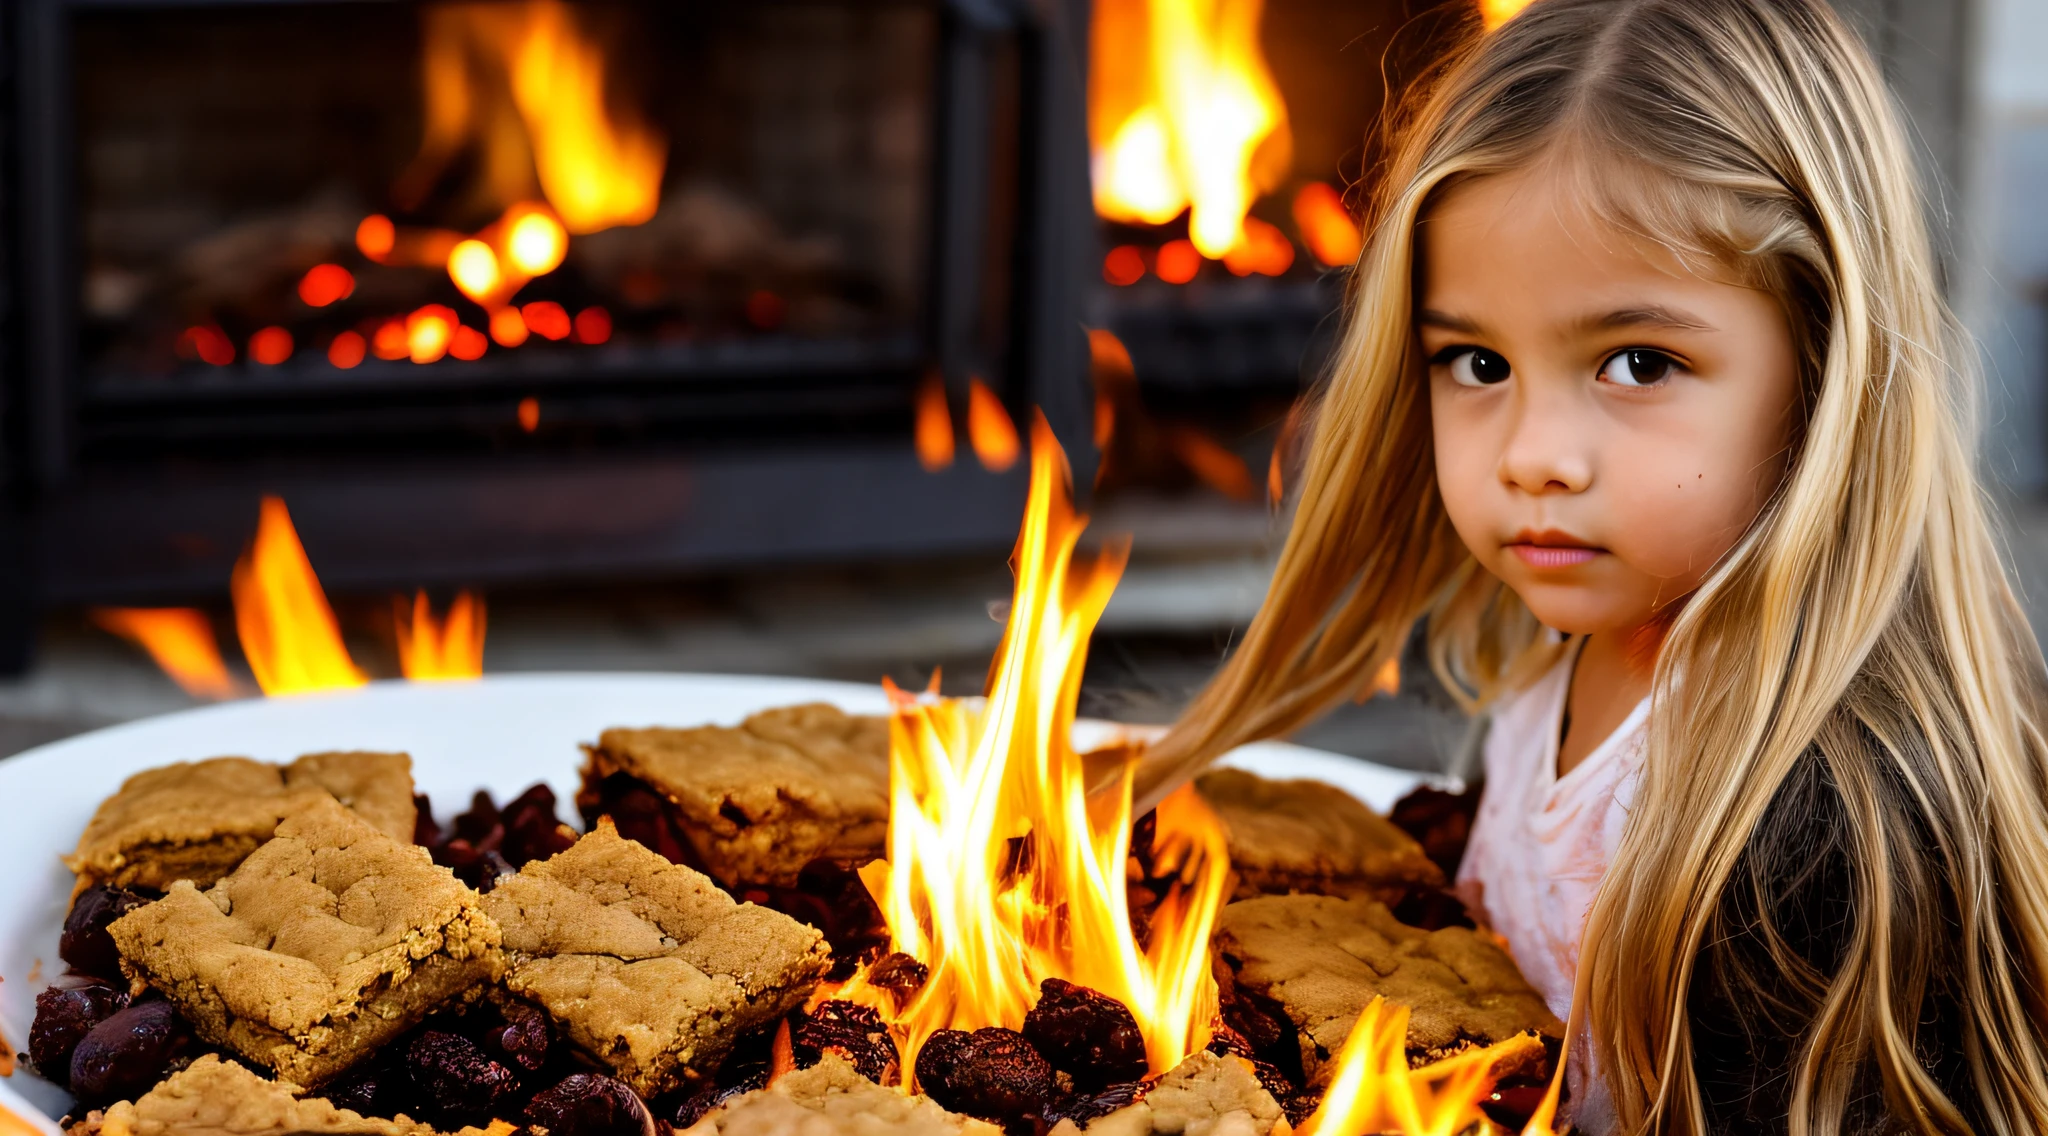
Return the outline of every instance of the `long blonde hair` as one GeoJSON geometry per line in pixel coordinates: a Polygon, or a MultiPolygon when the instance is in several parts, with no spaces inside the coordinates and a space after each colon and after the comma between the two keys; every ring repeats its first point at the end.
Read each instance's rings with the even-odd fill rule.
{"type": "Polygon", "coordinates": [[[2048,745],[2043,742],[2043,662],[2004,575],[1973,466],[1976,409],[1970,350],[1942,302],[1908,148],[1873,61],[1823,0],[1544,0],[1466,49],[1427,84],[1387,168],[1348,301],[1348,322],[1317,416],[1293,522],[1266,602],[1239,649],[1140,770],[1153,792],[1234,745],[1288,732],[1367,684],[1422,619],[1437,672],[1475,706],[1541,672],[1555,650],[1520,600],[1474,563],[1452,529],[1434,485],[1427,397],[1411,315],[1417,221],[1450,185],[1573,150],[1635,175],[1582,179],[1593,206],[1616,225],[1782,300],[1803,354],[1801,426],[1785,481],[1735,548],[1673,613],[1657,660],[1645,775],[1624,837],[1588,920],[1579,1002],[1624,1127],[1693,1134],[1705,1129],[1686,1012],[1701,949],[1719,935],[1723,895],[1754,883],[1744,852],[1795,771],[1820,768],[1840,799],[1852,918],[1838,971],[1820,976],[1782,950],[1763,910],[1774,959],[1811,987],[1815,1012],[1790,1074],[1791,1133],[1837,1133],[1874,1069],[1885,1107],[1925,1132],[2048,1132],[2048,745]],[[1954,1100],[1923,1068],[1921,1018],[1934,999],[1951,999],[1969,1082],[1954,1100]],[[1929,978],[1937,955],[1955,963],[1939,990],[1929,978]]]}

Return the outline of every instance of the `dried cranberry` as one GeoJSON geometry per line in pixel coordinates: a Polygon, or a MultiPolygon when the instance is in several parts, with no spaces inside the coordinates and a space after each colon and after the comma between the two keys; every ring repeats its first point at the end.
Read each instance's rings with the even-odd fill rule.
{"type": "Polygon", "coordinates": [[[99,1022],[77,1043],[70,1062],[70,1089],[83,1105],[96,1106],[137,1097],[161,1080],[172,1064],[187,1054],[196,1044],[189,1029],[165,1001],[151,1001],[127,1006],[99,1022]]]}
{"type": "Polygon", "coordinates": [[[586,823],[594,827],[600,815],[610,815],[620,836],[639,842],[672,862],[703,870],[703,862],[675,817],[670,802],[640,781],[625,773],[613,773],[600,782],[593,800],[578,796],[586,823]]]}
{"type": "Polygon", "coordinates": [[[29,1036],[29,1060],[32,1066],[46,1078],[60,1085],[68,1084],[72,1057],[81,1040],[97,1025],[128,1005],[129,998],[125,989],[97,982],[79,985],[50,987],[36,996],[36,1010],[29,1036]]]}
{"type": "Polygon", "coordinates": [[[1057,978],[1044,979],[1039,1002],[1024,1018],[1023,1033],[1054,1068],[1067,1073],[1083,1091],[1142,1078],[1147,1070],[1145,1042],[1132,1011],[1112,997],[1057,978]]]}
{"type": "Polygon", "coordinates": [[[522,1003],[509,1001],[499,1009],[504,1023],[486,1031],[483,1036],[484,1047],[495,1056],[520,1070],[530,1073],[540,1069],[548,1057],[552,1041],[552,1032],[546,1015],[538,1009],[522,1003]]]}
{"type": "Polygon", "coordinates": [[[1043,1118],[1047,1125],[1055,1125],[1062,1120],[1071,1120],[1077,1127],[1084,1128],[1093,1121],[1130,1105],[1142,1099],[1149,1087],[1144,1081],[1132,1081],[1108,1086],[1095,1093],[1080,1093],[1060,1100],[1048,1108],[1043,1118]]]}
{"type": "Polygon", "coordinates": [[[507,861],[516,868],[536,859],[545,859],[564,851],[576,841],[576,835],[557,820],[555,795],[545,783],[536,783],[508,804],[501,814],[504,834],[501,850],[507,861]]]}
{"type": "Polygon", "coordinates": [[[433,815],[431,802],[427,794],[414,794],[416,814],[413,843],[430,849],[442,843],[442,832],[433,815]]]}
{"type": "Polygon", "coordinates": [[[480,849],[466,839],[456,838],[431,851],[435,863],[449,868],[460,881],[481,892],[488,892],[499,878],[512,873],[512,868],[495,849],[480,849]]]}
{"type": "Polygon", "coordinates": [[[525,1118],[530,1125],[546,1129],[548,1136],[638,1136],[647,1128],[648,1114],[639,1097],[626,1085],[610,1077],[594,1073],[576,1073],[535,1096],[525,1110],[525,1118]]]}
{"type": "Polygon", "coordinates": [[[488,792],[479,790],[473,796],[470,810],[457,816],[453,822],[454,836],[479,847],[496,846],[490,839],[495,834],[501,834],[501,815],[488,792]]]}
{"type": "Polygon", "coordinates": [[[365,1116],[389,1118],[414,1109],[411,1077],[405,1069],[375,1059],[354,1067],[321,1089],[321,1095],[336,1106],[365,1116]]]}
{"type": "Polygon", "coordinates": [[[848,1059],[861,1075],[882,1085],[895,1084],[899,1079],[899,1054],[887,1027],[874,1009],[843,1000],[827,1000],[816,1007],[792,1033],[792,1049],[799,1068],[816,1064],[826,1050],[837,1051],[848,1059]]]}
{"type": "Polygon", "coordinates": [[[66,918],[59,944],[59,956],[76,972],[115,981],[122,980],[118,951],[107,929],[111,922],[152,901],[147,897],[125,889],[102,885],[90,888],[78,896],[66,918]]]}
{"type": "Polygon", "coordinates": [[[733,1097],[765,1087],[768,1075],[765,1071],[759,1071],[730,1084],[713,1084],[683,1100],[670,1115],[670,1122],[673,1128],[679,1130],[693,1126],[714,1109],[733,1097]]]}
{"type": "Polygon", "coordinates": [[[407,1061],[418,1097],[429,1120],[445,1127],[487,1124],[503,1098],[517,1089],[517,1080],[512,1071],[483,1052],[475,1043],[458,1035],[428,1029],[419,1034],[407,1049],[407,1061]]]}
{"type": "Polygon", "coordinates": [[[1052,1067],[1021,1033],[998,1027],[985,1027],[968,1034],[945,1030],[935,1032],[920,1052],[915,1066],[920,1088],[937,1103],[950,1110],[1015,1127],[1025,1126],[1031,1118],[1041,1116],[1058,1095],[1052,1067]]]}

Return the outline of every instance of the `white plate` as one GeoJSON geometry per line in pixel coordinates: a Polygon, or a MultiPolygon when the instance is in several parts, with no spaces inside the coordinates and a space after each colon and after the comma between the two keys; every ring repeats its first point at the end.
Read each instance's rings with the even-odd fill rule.
{"type": "MultiPolygon", "coordinates": [[[[850,712],[885,713],[888,704],[879,687],[808,680],[693,675],[579,674],[492,677],[473,683],[427,684],[384,682],[347,692],[221,704],[112,727],[32,750],[0,763],[0,864],[9,865],[11,880],[0,895],[0,1032],[18,1048],[26,1045],[35,996],[63,967],[55,951],[73,880],[58,858],[71,850],[95,807],[129,775],[154,765],[226,754],[283,762],[301,753],[334,749],[402,750],[413,755],[415,780],[443,818],[466,808],[470,795],[481,787],[503,800],[537,781],[547,781],[568,813],[581,757],[577,746],[609,726],[731,724],[760,709],[809,701],[829,701],[850,712]]],[[[1238,750],[1224,760],[1269,776],[1314,778],[1335,784],[1381,812],[1422,780],[1418,775],[1283,743],[1263,743],[1238,750]]],[[[70,1101],[61,1090],[23,1070],[0,1085],[0,1103],[58,1133],[49,1118],[63,1115],[70,1101]]],[[[1108,727],[1086,722],[1088,735],[1108,727]]]]}

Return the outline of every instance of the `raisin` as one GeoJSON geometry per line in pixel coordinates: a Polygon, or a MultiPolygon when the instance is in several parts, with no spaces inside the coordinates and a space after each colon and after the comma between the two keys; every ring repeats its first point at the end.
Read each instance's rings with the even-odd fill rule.
{"type": "Polygon", "coordinates": [[[442,831],[433,815],[431,802],[427,794],[414,794],[416,814],[415,828],[412,839],[414,844],[431,849],[442,843],[442,831]]]}
{"type": "Polygon", "coordinates": [[[525,1110],[525,1119],[531,1125],[546,1129],[548,1136],[638,1136],[647,1128],[648,1114],[639,1097],[626,1085],[610,1077],[594,1073],[576,1073],[535,1096],[525,1110]]]}
{"type": "Polygon", "coordinates": [[[1058,1095],[1052,1067],[1021,1033],[999,1027],[985,1027],[968,1034],[947,1030],[937,1031],[927,1041],[915,1065],[921,1089],[943,1108],[1003,1124],[1007,1128],[1029,1127],[1030,1119],[1041,1116],[1058,1095]]]}
{"type": "Polygon", "coordinates": [[[552,1042],[552,1032],[546,1015],[538,1009],[521,1003],[508,1001],[500,1010],[504,1023],[485,1031],[482,1041],[487,1051],[513,1066],[528,1073],[536,1071],[546,1062],[552,1042]]]}
{"type": "Polygon", "coordinates": [[[152,901],[147,897],[129,890],[102,885],[90,888],[78,896],[65,920],[59,946],[59,957],[77,972],[117,982],[122,981],[118,951],[107,929],[111,922],[152,901]]]}
{"type": "Polygon", "coordinates": [[[47,1079],[61,1085],[68,1084],[73,1054],[81,1041],[94,1027],[128,1005],[127,990],[110,985],[94,982],[75,986],[52,986],[36,996],[36,1010],[29,1036],[29,1060],[31,1065],[47,1079]]]}
{"type": "Polygon", "coordinates": [[[814,1066],[826,1050],[837,1051],[847,1058],[861,1075],[879,1084],[888,1085],[899,1081],[899,1054],[887,1028],[877,1011],[872,1008],[841,1000],[827,1000],[816,1007],[795,1029],[792,1036],[792,1049],[799,1067],[814,1066]]]}
{"type": "Polygon", "coordinates": [[[1047,1125],[1055,1125],[1062,1120],[1071,1120],[1076,1127],[1085,1128],[1093,1121],[1130,1105],[1142,1099],[1149,1087],[1144,1081],[1133,1081],[1108,1086],[1095,1093],[1080,1093],[1062,1099],[1048,1108],[1043,1118],[1047,1125]]]}
{"type": "Polygon", "coordinates": [[[473,1042],[461,1036],[437,1030],[426,1030],[419,1034],[407,1049],[407,1062],[418,1097],[430,1120],[440,1126],[487,1125],[503,1098],[517,1090],[517,1078],[510,1069],[491,1058],[473,1042]]]}
{"type": "Polygon", "coordinates": [[[480,790],[474,794],[470,810],[457,816],[453,822],[454,836],[480,848],[498,846],[492,837],[502,837],[501,815],[488,792],[480,790]]]}
{"type": "Polygon", "coordinates": [[[174,1063],[188,1054],[196,1044],[190,1030],[165,1001],[151,1001],[127,1006],[96,1024],[77,1044],[70,1062],[70,1088],[82,1104],[92,1107],[141,1096],[163,1078],[174,1063]]]}
{"type": "Polygon", "coordinates": [[[1068,1074],[1083,1092],[1142,1078],[1147,1070],[1145,1042],[1131,1011],[1115,999],[1088,988],[1052,977],[1042,981],[1040,1001],[1024,1018],[1023,1033],[1054,1068],[1068,1074]]]}
{"type": "Polygon", "coordinates": [[[335,1106],[369,1117],[389,1118],[413,1109],[410,1076],[405,1070],[380,1061],[373,1060],[353,1067],[340,1078],[324,1086],[320,1094],[335,1106]]]}
{"type": "Polygon", "coordinates": [[[576,839],[575,834],[557,821],[555,795],[545,783],[536,783],[508,803],[501,814],[504,836],[501,851],[508,863],[517,868],[533,860],[549,858],[567,849],[576,839]]]}
{"type": "Polygon", "coordinates": [[[730,1084],[713,1084],[683,1100],[671,1114],[670,1121],[674,1129],[679,1130],[693,1126],[711,1111],[731,1098],[766,1087],[768,1074],[764,1071],[758,1071],[730,1084]]]}

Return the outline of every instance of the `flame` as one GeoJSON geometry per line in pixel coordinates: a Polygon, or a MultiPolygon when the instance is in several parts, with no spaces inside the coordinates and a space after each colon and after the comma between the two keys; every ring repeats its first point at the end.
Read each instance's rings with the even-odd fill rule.
{"type": "Polygon", "coordinates": [[[1111,220],[1160,225],[1189,208],[1190,239],[1204,255],[1217,260],[1244,241],[1244,221],[1256,196],[1278,184],[1292,158],[1286,111],[1258,43],[1263,0],[1097,0],[1093,22],[1089,96],[1096,210],[1111,220]]]}
{"type": "Polygon", "coordinates": [[[140,645],[166,674],[188,693],[198,698],[219,699],[232,697],[238,692],[226,669],[211,624],[204,613],[191,608],[93,608],[91,619],[104,629],[140,645]]]}
{"type": "Polygon", "coordinates": [[[1015,552],[1016,588],[985,701],[980,704],[897,693],[891,727],[891,820],[888,857],[861,870],[887,918],[894,948],[925,961],[931,976],[900,1014],[889,1002],[906,1071],[933,1030],[1000,1025],[1018,1029],[1046,977],[1059,977],[1114,996],[1132,1009],[1145,1036],[1150,1067],[1162,1073],[1206,1042],[1217,1000],[1206,947],[1228,883],[1227,851],[1217,819],[1190,789],[1169,798],[1157,813],[1158,856],[1181,880],[1152,919],[1149,943],[1140,944],[1129,919],[1125,880],[1132,816],[1130,769],[1126,765],[1115,790],[1090,797],[1071,735],[1087,642],[1127,562],[1127,541],[1078,562],[1072,554],[1087,520],[1071,509],[1066,460],[1042,415],[1032,425],[1031,495],[1015,552]]]}
{"type": "Polygon", "coordinates": [[[464,295],[480,303],[486,302],[504,281],[496,252],[485,242],[473,238],[461,241],[450,251],[447,261],[447,269],[450,277],[464,295]]]}
{"type": "Polygon", "coordinates": [[[642,224],[656,212],[668,144],[659,132],[607,106],[604,52],[578,26],[574,10],[562,0],[523,0],[512,4],[462,3],[429,6],[424,17],[423,73],[425,130],[420,151],[395,191],[402,204],[419,202],[470,143],[479,144],[478,176],[483,193],[501,208],[543,194],[569,234],[589,234],[616,226],[642,224]]]}
{"type": "Polygon", "coordinates": [[[258,685],[267,696],[361,686],[368,680],[352,661],[341,638],[337,622],[281,499],[267,495],[262,499],[256,536],[233,570],[231,588],[239,638],[258,685]]]}
{"type": "Polygon", "coordinates": [[[968,429],[970,443],[980,463],[989,471],[1000,472],[1009,469],[1019,458],[1020,441],[1013,421],[999,398],[977,377],[971,377],[969,388],[968,429]]]}
{"type": "MultiPolygon", "coordinates": [[[[1351,1136],[1356,1133],[1398,1133],[1402,1136],[1457,1136],[1470,1130],[1489,1135],[1501,1131],[1478,1106],[1491,1093],[1496,1069],[1541,1050],[1542,1042],[1533,1035],[1520,1035],[1488,1047],[1470,1050],[1412,1071],[1406,1057],[1408,1009],[1375,997],[1360,1015],[1336,1060],[1336,1075],[1314,1114],[1296,1131],[1302,1136],[1351,1136]]],[[[1541,1129],[1532,1121],[1523,1136],[1549,1132],[1547,1116],[1541,1129]]]]}
{"type": "Polygon", "coordinates": [[[1498,28],[1519,13],[1530,4],[1533,0],[1478,0],[1479,11],[1485,28],[1490,31],[1498,28]]]}
{"type": "Polygon", "coordinates": [[[1256,498],[1257,492],[1248,467],[1242,458],[1197,429],[1185,426],[1175,426],[1166,431],[1166,440],[1177,458],[1206,485],[1235,500],[1250,501],[1256,498]]]}
{"type": "Polygon", "coordinates": [[[1297,194],[1293,203],[1293,217],[1304,242],[1319,262],[1330,268],[1354,264],[1362,250],[1362,235],[1358,224],[1343,205],[1342,198],[1336,189],[1324,182],[1313,182],[1303,187],[1297,194]]]}
{"type": "Polygon", "coordinates": [[[934,369],[924,380],[917,396],[915,426],[915,448],[921,464],[929,473],[951,466],[955,456],[955,439],[943,377],[934,369]]]}
{"type": "Polygon", "coordinates": [[[445,621],[436,622],[426,593],[422,590],[415,595],[409,620],[402,600],[394,600],[398,652],[403,676],[414,681],[466,680],[481,677],[485,627],[484,603],[467,591],[460,592],[447,610],[445,621]]]}

